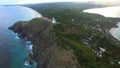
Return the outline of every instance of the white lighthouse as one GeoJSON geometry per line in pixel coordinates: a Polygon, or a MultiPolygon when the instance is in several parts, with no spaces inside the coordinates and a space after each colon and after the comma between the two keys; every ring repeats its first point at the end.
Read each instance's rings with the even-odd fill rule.
{"type": "Polygon", "coordinates": [[[52,19],[52,23],[56,23],[56,20],[53,16],[52,19]]]}

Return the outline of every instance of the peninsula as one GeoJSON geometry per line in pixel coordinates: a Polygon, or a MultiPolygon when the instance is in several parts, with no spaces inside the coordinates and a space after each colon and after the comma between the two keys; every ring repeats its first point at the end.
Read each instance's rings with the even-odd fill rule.
{"type": "Polygon", "coordinates": [[[93,14],[82,12],[82,11],[75,8],[73,9],[71,9],[67,7],[60,9],[55,8],[51,10],[49,6],[49,8],[43,7],[45,8],[39,12],[41,12],[46,16],[51,17],[51,16],[56,18],[57,22],[56,23],[52,23],[49,21],[45,20],[41,18],[35,18],[29,21],[20,21],[14,24],[13,26],[9,27],[9,29],[16,33],[18,33],[18,36],[22,39],[26,38],[31,41],[32,41],[33,47],[32,51],[33,51],[32,57],[30,58],[36,62],[37,62],[37,68],[82,68],[116,68],[120,67],[120,42],[113,37],[109,32],[109,31],[112,27],[116,27],[116,19],[112,18],[108,18],[97,14],[93,14]],[[49,13],[48,11],[44,11],[49,9],[49,13]]]}

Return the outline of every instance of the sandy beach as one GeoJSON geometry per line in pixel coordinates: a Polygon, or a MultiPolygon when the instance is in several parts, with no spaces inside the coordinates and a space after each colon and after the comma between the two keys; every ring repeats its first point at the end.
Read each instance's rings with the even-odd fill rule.
{"type": "MultiPolygon", "coordinates": [[[[34,17],[35,18],[41,18],[43,16],[36,11],[34,9],[28,8],[28,10],[30,10],[34,17]]],[[[26,6],[26,8],[27,8],[27,7],[26,6]]]]}
{"type": "Polygon", "coordinates": [[[116,34],[119,29],[120,28],[111,28],[111,30],[109,31],[112,36],[118,40],[120,40],[116,35],[116,34]]]}
{"type": "Polygon", "coordinates": [[[112,34],[110,35],[115,35],[115,34],[119,28],[112,28],[108,31],[112,34]]]}

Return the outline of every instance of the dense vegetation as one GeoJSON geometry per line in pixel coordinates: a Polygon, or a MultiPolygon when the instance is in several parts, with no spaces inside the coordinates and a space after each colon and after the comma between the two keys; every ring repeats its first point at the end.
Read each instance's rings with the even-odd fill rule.
{"type": "Polygon", "coordinates": [[[50,25],[51,33],[55,33],[58,38],[58,41],[56,42],[59,42],[58,45],[59,46],[66,50],[70,48],[73,49],[74,52],[76,56],[78,61],[82,68],[120,68],[120,66],[118,63],[120,60],[120,44],[117,40],[113,38],[109,32],[110,28],[114,27],[116,23],[114,23],[115,21],[115,19],[109,18],[107,18],[103,16],[97,14],[93,14],[87,13],[82,12],[83,9],[95,7],[95,5],[82,4],[76,3],[78,4],[72,3],[66,3],[68,4],[61,3],[57,3],[53,4],[44,4],[38,5],[40,4],[34,5],[30,5],[28,6],[36,10],[42,14],[43,15],[49,17],[49,18],[54,17],[59,21],[51,26],[50,25]],[[98,52],[99,54],[100,49],[99,47],[105,48],[106,50],[100,58],[97,54],[98,52]]]}

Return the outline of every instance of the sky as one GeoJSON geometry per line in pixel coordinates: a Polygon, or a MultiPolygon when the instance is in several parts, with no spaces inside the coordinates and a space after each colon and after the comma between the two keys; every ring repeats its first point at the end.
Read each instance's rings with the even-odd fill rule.
{"type": "Polygon", "coordinates": [[[0,0],[0,5],[4,5],[15,4],[23,4],[36,3],[40,3],[53,2],[89,2],[87,1],[100,2],[98,1],[102,2],[106,1],[111,2],[120,2],[120,0],[0,0]]]}

